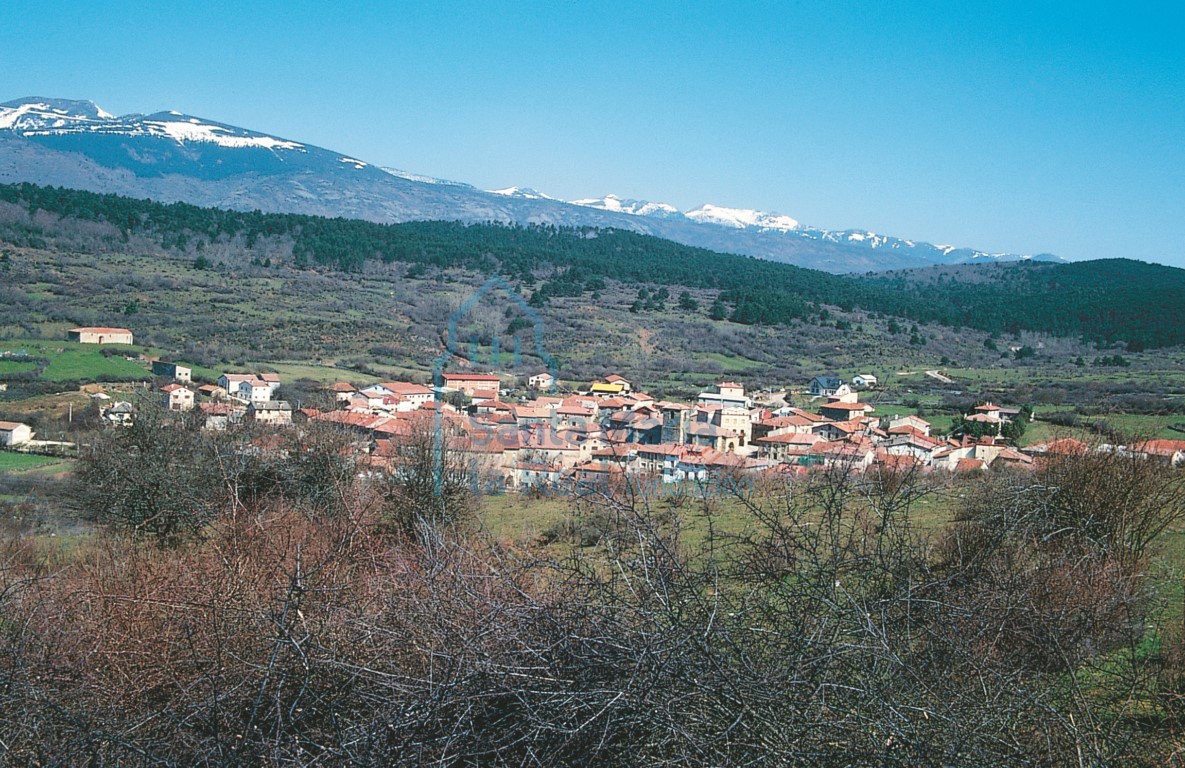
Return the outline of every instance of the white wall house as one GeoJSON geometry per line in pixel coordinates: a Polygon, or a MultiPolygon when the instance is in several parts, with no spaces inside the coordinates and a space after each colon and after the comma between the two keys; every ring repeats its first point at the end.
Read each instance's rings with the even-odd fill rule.
{"type": "Polygon", "coordinates": [[[28,442],[32,439],[32,432],[30,427],[23,423],[0,421],[0,446],[5,447],[13,447],[28,442]]]}

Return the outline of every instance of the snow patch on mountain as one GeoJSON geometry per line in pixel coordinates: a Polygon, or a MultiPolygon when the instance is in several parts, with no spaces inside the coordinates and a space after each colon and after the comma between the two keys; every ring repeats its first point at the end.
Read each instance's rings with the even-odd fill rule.
{"type": "Polygon", "coordinates": [[[234,132],[221,126],[204,124],[194,117],[184,121],[160,121],[146,120],[142,122],[148,133],[162,133],[180,143],[188,141],[197,142],[209,142],[225,147],[239,148],[246,147],[258,147],[272,150],[281,149],[295,150],[304,148],[302,144],[264,135],[234,135],[234,132]]]}
{"type": "Polygon", "coordinates": [[[27,137],[90,133],[112,135],[167,137],[181,144],[188,142],[203,142],[231,148],[257,147],[272,150],[305,150],[304,145],[270,136],[205,121],[172,111],[149,116],[133,115],[118,118],[91,102],[31,98],[0,104],[0,129],[12,131],[27,137]]]}
{"type": "Polygon", "coordinates": [[[460,187],[468,189],[475,189],[472,185],[462,182],[453,181],[410,172],[388,167],[380,167],[380,170],[392,176],[406,180],[420,183],[438,185],[460,187]]]}
{"type": "Polygon", "coordinates": [[[800,227],[799,222],[789,216],[746,209],[731,208],[709,204],[705,204],[684,214],[687,218],[703,223],[708,223],[740,229],[755,228],[790,232],[800,227]]]}
{"type": "Polygon", "coordinates": [[[557,199],[527,187],[522,187],[512,186],[506,188],[490,190],[486,190],[492,194],[520,199],[553,200],[557,199]]]}
{"type": "Polygon", "coordinates": [[[51,127],[64,127],[73,123],[91,123],[114,118],[90,102],[65,102],[53,100],[24,100],[0,105],[0,129],[14,130],[33,130],[51,127]]]}
{"type": "Polygon", "coordinates": [[[569,201],[571,204],[613,212],[641,216],[646,216],[662,218],[683,218],[683,214],[669,204],[629,199],[623,199],[612,193],[601,198],[592,198],[569,201]]]}

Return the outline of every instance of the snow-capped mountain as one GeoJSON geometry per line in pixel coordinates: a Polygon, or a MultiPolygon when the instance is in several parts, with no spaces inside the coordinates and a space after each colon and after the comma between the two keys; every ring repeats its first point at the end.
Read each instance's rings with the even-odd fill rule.
{"type": "Polygon", "coordinates": [[[691,221],[695,223],[764,234],[792,234],[793,237],[873,250],[880,249],[919,257],[930,263],[971,263],[977,261],[1003,261],[1032,259],[1047,260],[1059,260],[1055,256],[1044,254],[1025,256],[1002,253],[989,253],[946,245],[935,245],[892,237],[862,230],[848,230],[836,231],[804,226],[791,217],[783,214],[705,204],[683,213],[670,204],[633,200],[624,200],[611,194],[601,198],[574,200],[572,204],[638,216],[647,216],[673,220],[691,221]]]}
{"type": "Polygon", "coordinates": [[[673,206],[668,204],[619,198],[615,195],[611,194],[601,198],[593,198],[570,201],[572,204],[611,212],[653,217],[663,219],[682,219],[687,218],[673,206]]]}
{"type": "Polygon", "coordinates": [[[296,213],[392,222],[431,219],[627,229],[717,251],[736,253],[835,272],[872,271],[985,260],[1025,258],[903,240],[860,230],[830,231],[804,226],[790,216],[707,204],[685,212],[663,203],[607,197],[565,202],[520,185],[485,192],[467,184],[374,165],[355,156],[174,111],[114,116],[92,102],[28,97],[0,104],[0,183],[28,182],[233,209],[296,213]]]}
{"type": "Polygon", "coordinates": [[[710,204],[706,204],[685,213],[687,217],[695,221],[740,229],[752,228],[785,232],[789,232],[799,228],[799,222],[788,216],[751,210],[730,208],[710,204]]]}
{"type": "Polygon", "coordinates": [[[505,188],[492,190],[487,190],[491,194],[520,199],[539,200],[555,200],[556,198],[546,195],[528,187],[521,187],[513,186],[505,188]]]}

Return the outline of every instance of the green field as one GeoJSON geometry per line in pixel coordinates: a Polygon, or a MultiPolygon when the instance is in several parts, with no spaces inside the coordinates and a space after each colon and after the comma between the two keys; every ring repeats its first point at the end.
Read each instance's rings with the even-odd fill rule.
{"type": "Polygon", "coordinates": [[[0,473],[27,470],[43,467],[54,464],[61,463],[62,459],[51,457],[7,451],[0,451],[0,473]]]}
{"type": "MultiPolygon", "coordinates": [[[[142,363],[126,359],[121,355],[104,356],[103,351],[108,350],[138,354],[137,348],[123,345],[96,345],[40,340],[17,339],[0,341],[0,353],[25,351],[32,357],[48,359],[48,364],[40,373],[39,378],[48,381],[147,379],[149,375],[147,367],[142,363]]],[[[37,370],[35,365],[23,370],[37,370]]]]}
{"type": "Polygon", "coordinates": [[[278,373],[284,381],[293,381],[299,379],[308,379],[328,384],[343,381],[358,384],[369,384],[378,381],[378,377],[353,370],[329,365],[320,365],[296,362],[258,362],[251,363],[250,367],[278,373]]]}
{"type": "Polygon", "coordinates": [[[0,359],[0,375],[9,374],[24,373],[37,370],[37,364],[30,362],[26,362],[9,359],[0,359]]]}
{"type": "Polygon", "coordinates": [[[719,364],[726,373],[741,373],[757,369],[768,368],[766,364],[748,358],[720,353],[702,353],[698,356],[700,360],[710,361],[719,364]]]}

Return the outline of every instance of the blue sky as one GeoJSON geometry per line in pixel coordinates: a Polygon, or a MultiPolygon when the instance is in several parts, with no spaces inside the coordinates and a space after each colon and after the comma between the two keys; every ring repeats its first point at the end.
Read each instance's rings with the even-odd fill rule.
{"type": "Polygon", "coordinates": [[[806,224],[831,228],[862,227],[890,235],[997,251],[1052,252],[1073,259],[1123,256],[1185,266],[1178,226],[1185,218],[1185,12],[1167,3],[857,2],[696,3],[571,0],[504,2],[189,3],[125,2],[112,9],[47,0],[0,3],[0,100],[32,95],[91,99],[115,114],[173,109],[338,150],[371,162],[494,188],[520,184],[566,199],[608,194],[667,202],[685,210],[706,202],[786,213],[806,224]]]}

